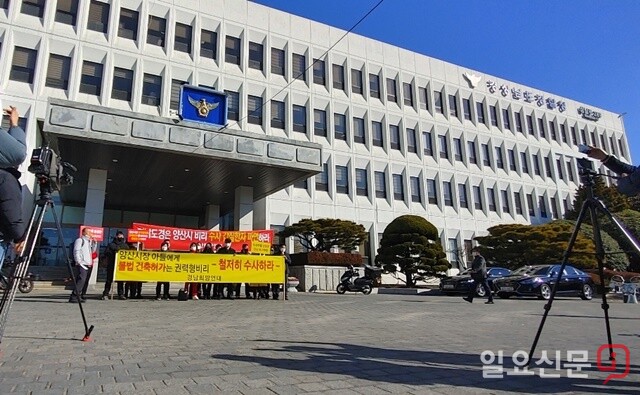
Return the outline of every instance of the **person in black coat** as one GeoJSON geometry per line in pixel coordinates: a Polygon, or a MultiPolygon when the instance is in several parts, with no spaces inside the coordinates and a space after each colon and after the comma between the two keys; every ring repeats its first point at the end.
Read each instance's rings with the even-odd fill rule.
{"type": "MultiPolygon", "coordinates": [[[[233,294],[236,288],[235,288],[234,284],[226,283],[224,284],[220,284],[220,292],[221,296],[227,299],[233,299],[233,294]],[[224,288],[226,288],[228,293],[224,296],[224,288]]],[[[226,238],[224,242],[224,246],[217,250],[217,254],[236,254],[236,250],[231,247],[232,242],[230,238],[226,238]]],[[[239,289],[238,292],[239,295],[239,289]]]]}
{"type": "MultiPolygon", "coordinates": [[[[206,300],[207,300],[211,299],[211,295],[212,291],[213,283],[205,283],[203,284],[202,285],[202,298],[206,300]]],[[[203,253],[211,254],[215,253],[212,243],[206,243],[206,244],[202,252],[203,253]]],[[[214,293],[214,297],[215,299],[215,295],[214,293]]]]}
{"type": "MultiPolygon", "coordinates": [[[[104,253],[105,258],[107,261],[107,277],[103,293],[102,299],[105,300],[109,299],[109,294],[111,290],[115,268],[115,263],[117,252],[122,249],[128,249],[129,247],[125,240],[124,235],[122,231],[117,231],[116,235],[112,242],[107,247],[104,253]]],[[[123,281],[117,281],[117,290],[118,298],[122,300],[126,299],[123,281]]]]}
{"type": "Polygon", "coordinates": [[[476,293],[477,284],[480,284],[485,290],[486,295],[488,295],[488,300],[485,304],[493,304],[493,298],[491,289],[488,283],[487,276],[486,260],[484,258],[480,253],[479,247],[475,247],[471,250],[474,257],[471,268],[471,277],[473,282],[469,284],[469,291],[468,296],[463,298],[466,302],[472,303],[476,293]]]}
{"type": "MultiPolygon", "coordinates": [[[[285,300],[288,300],[288,296],[286,284],[286,280],[288,279],[289,271],[289,265],[291,262],[291,258],[286,249],[286,244],[281,244],[278,250],[275,255],[280,255],[284,256],[285,268],[285,277],[284,294],[285,300]]],[[[279,296],[280,284],[271,284],[272,290],[273,299],[278,300],[279,296]]]]}

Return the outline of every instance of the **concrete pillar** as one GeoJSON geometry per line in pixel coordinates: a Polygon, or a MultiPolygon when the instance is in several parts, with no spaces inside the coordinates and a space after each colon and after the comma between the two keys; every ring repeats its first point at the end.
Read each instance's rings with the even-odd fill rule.
{"type": "MultiPolygon", "coordinates": [[[[101,227],[103,223],[104,205],[107,177],[107,171],[105,170],[91,168],[89,174],[85,210],[83,225],[97,226],[101,227]]],[[[96,283],[98,270],[97,269],[97,258],[94,262],[94,269],[91,274],[89,281],[89,284],[92,288],[96,283]]]]}
{"type": "Polygon", "coordinates": [[[254,204],[253,193],[253,187],[241,186],[235,189],[234,203],[234,230],[253,230],[253,208],[254,204]]]}
{"type": "Polygon", "coordinates": [[[205,219],[205,225],[207,229],[212,230],[220,230],[220,206],[211,204],[206,206],[205,219]]]}

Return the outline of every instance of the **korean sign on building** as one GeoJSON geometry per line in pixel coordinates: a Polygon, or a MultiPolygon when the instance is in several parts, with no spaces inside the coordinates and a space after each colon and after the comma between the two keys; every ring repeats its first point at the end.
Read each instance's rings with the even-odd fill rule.
{"type": "Polygon", "coordinates": [[[557,110],[562,113],[562,112],[566,111],[566,102],[550,97],[546,97],[541,94],[515,87],[510,87],[506,84],[502,84],[499,86],[495,81],[489,80],[486,83],[488,91],[493,94],[497,92],[503,97],[507,97],[509,96],[514,100],[521,100],[527,103],[534,103],[539,107],[545,107],[550,110],[557,110]]]}

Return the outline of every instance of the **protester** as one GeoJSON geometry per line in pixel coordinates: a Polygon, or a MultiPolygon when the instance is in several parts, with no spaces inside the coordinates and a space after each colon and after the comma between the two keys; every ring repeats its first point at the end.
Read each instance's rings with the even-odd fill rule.
{"type": "MultiPolygon", "coordinates": [[[[211,299],[211,295],[213,284],[214,283],[205,283],[203,284],[202,285],[202,295],[203,299],[207,300],[211,299]]],[[[202,252],[203,253],[209,254],[213,254],[214,252],[212,243],[206,243],[206,244],[202,252]]]]}
{"type": "MultiPolygon", "coordinates": [[[[288,294],[286,286],[286,279],[288,278],[289,270],[289,265],[291,262],[290,256],[286,250],[286,244],[281,244],[278,250],[275,255],[284,256],[285,266],[285,281],[284,292],[285,300],[288,300],[288,294]]],[[[271,284],[273,299],[278,300],[279,296],[280,284],[271,284]]]]}
{"type": "Polygon", "coordinates": [[[468,296],[463,298],[466,302],[472,303],[476,293],[477,285],[480,284],[484,289],[487,296],[488,294],[488,301],[484,304],[493,304],[493,295],[487,279],[487,273],[486,262],[484,258],[480,253],[479,247],[475,247],[471,250],[474,257],[471,267],[471,277],[473,281],[469,285],[469,291],[468,296]]]}
{"type": "MultiPolygon", "coordinates": [[[[23,221],[22,206],[22,188],[18,180],[21,174],[18,168],[26,157],[26,139],[24,130],[18,126],[19,114],[15,107],[11,106],[3,111],[9,118],[10,127],[8,131],[0,130],[0,270],[3,264],[6,253],[11,243],[16,243],[15,249],[18,254],[22,253],[24,239],[26,235],[26,225],[23,221]]],[[[0,101],[0,109],[3,105],[0,101]]]]}
{"type": "MultiPolygon", "coordinates": [[[[128,248],[124,235],[122,231],[117,231],[113,240],[107,247],[104,253],[104,256],[107,262],[107,276],[104,289],[102,296],[102,300],[108,300],[110,294],[114,276],[116,255],[119,250],[128,248]]],[[[125,291],[124,287],[125,285],[123,281],[117,281],[117,292],[118,298],[122,300],[126,299],[125,291]]]]}
{"type": "MultiPolygon", "coordinates": [[[[171,299],[170,296],[170,282],[157,282],[156,289],[156,300],[167,300],[171,299]],[[161,292],[162,288],[164,288],[163,292],[161,298],[161,292]]],[[[170,247],[170,242],[166,238],[162,243],[160,248],[162,252],[168,252],[170,247]]]]}
{"type": "MultiPolygon", "coordinates": [[[[130,299],[141,299],[143,298],[141,293],[142,289],[143,282],[139,281],[131,281],[126,284],[129,286],[130,294],[130,299]]],[[[142,250],[140,243],[132,243],[128,244],[128,248],[132,250],[142,250]]],[[[125,293],[126,295],[126,288],[125,293]]]]}
{"type": "MultiPolygon", "coordinates": [[[[253,289],[253,288],[250,283],[245,283],[245,298],[248,299],[257,299],[257,289],[253,289]]],[[[239,254],[250,254],[249,247],[247,243],[243,244],[239,254]]]]}
{"type": "MultiPolygon", "coordinates": [[[[188,297],[194,300],[198,300],[199,299],[198,294],[198,283],[190,283],[186,282],[184,287],[184,291],[187,293],[188,297]]],[[[193,253],[197,253],[198,251],[198,244],[194,242],[193,241],[190,245],[190,252],[193,253]]]]}
{"type": "Polygon", "coordinates": [[[75,240],[73,250],[73,255],[77,270],[76,282],[75,287],[70,296],[69,302],[73,303],[77,303],[79,298],[81,302],[85,302],[86,298],[86,292],[89,278],[93,264],[93,253],[97,245],[92,237],[88,228],[84,228],[82,231],[82,236],[75,240]]]}
{"type": "MultiPolygon", "coordinates": [[[[221,296],[227,299],[233,299],[233,293],[236,287],[229,283],[224,284],[220,284],[220,288],[221,296]],[[228,289],[226,297],[224,295],[224,288],[228,289]]],[[[236,254],[236,252],[231,246],[232,241],[229,237],[224,240],[224,246],[218,249],[217,252],[219,254],[236,254]]],[[[238,295],[239,297],[239,290],[238,295]]]]}
{"type": "Polygon", "coordinates": [[[600,148],[588,146],[586,154],[590,157],[601,161],[604,166],[615,173],[622,176],[622,178],[618,180],[617,187],[618,191],[623,194],[632,197],[640,194],[640,167],[631,165],[623,162],[613,155],[609,155],[600,148]]]}

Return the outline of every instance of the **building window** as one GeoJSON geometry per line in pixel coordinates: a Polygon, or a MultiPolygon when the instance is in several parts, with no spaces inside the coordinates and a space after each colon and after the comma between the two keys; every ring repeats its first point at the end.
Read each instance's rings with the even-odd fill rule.
{"type": "Polygon", "coordinates": [[[468,141],[468,150],[467,154],[469,159],[469,163],[473,164],[477,164],[477,160],[476,145],[474,141],[468,141]]]}
{"type": "Polygon", "coordinates": [[[365,144],[365,122],[363,118],[359,118],[355,117],[353,119],[354,138],[354,142],[359,143],[365,144]]]}
{"type": "Polygon", "coordinates": [[[427,186],[428,202],[431,204],[438,205],[437,188],[436,183],[434,179],[428,179],[427,182],[427,186]]]}
{"type": "Polygon", "coordinates": [[[413,92],[411,83],[403,83],[403,93],[404,105],[408,106],[413,107],[413,92]]]}
{"type": "Polygon", "coordinates": [[[383,135],[382,122],[372,121],[372,136],[373,140],[372,143],[374,146],[383,147],[383,135]]]}
{"type": "Polygon", "coordinates": [[[161,106],[162,77],[160,76],[145,73],[143,77],[142,104],[146,104],[152,106],[161,106]]]}
{"type": "Polygon", "coordinates": [[[340,140],[347,141],[346,128],[346,115],[337,113],[334,113],[334,136],[336,140],[340,140]]]}
{"type": "Polygon", "coordinates": [[[502,208],[503,212],[510,214],[511,214],[510,201],[509,203],[508,192],[507,190],[503,190],[501,191],[502,197],[502,208]]]}
{"type": "Polygon", "coordinates": [[[472,262],[473,260],[472,250],[473,246],[472,244],[472,240],[466,239],[463,241],[464,245],[464,249],[465,257],[467,262],[472,262]]]}
{"type": "Polygon", "coordinates": [[[192,26],[185,24],[180,23],[176,23],[175,29],[174,46],[174,50],[185,53],[190,54],[192,47],[192,26]]]}
{"type": "Polygon", "coordinates": [[[483,165],[486,166],[491,166],[491,160],[490,156],[489,145],[487,144],[482,144],[483,161],[483,165]]]}
{"type": "Polygon", "coordinates": [[[459,252],[457,240],[456,238],[449,238],[447,241],[447,253],[448,257],[447,258],[451,264],[453,268],[462,268],[458,259],[459,257],[459,252]]]}
{"type": "Polygon", "coordinates": [[[434,103],[435,111],[438,113],[443,114],[443,105],[442,100],[443,102],[442,92],[440,91],[434,91],[434,103]]]}
{"type": "Polygon", "coordinates": [[[349,194],[349,183],[348,170],[347,166],[336,166],[336,192],[343,194],[349,194]]]}
{"type": "Polygon", "coordinates": [[[387,197],[385,174],[384,172],[374,172],[375,184],[375,189],[376,197],[386,199],[387,197]]]}
{"type": "Polygon", "coordinates": [[[201,29],[201,37],[200,56],[204,58],[213,59],[217,59],[217,32],[201,29]]]}
{"type": "Polygon", "coordinates": [[[463,208],[468,208],[467,190],[466,185],[467,184],[460,183],[462,184],[458,184],[459,205],[463,208]]]}
{"type": "Polygon", "coordinates": [[[77,14],[78,8],[78,0],[58,0],[57,3],[55,17],[55,21],[58,22],[74,26],[76,25],[77,14]]]}
{"type": "Polygon", "coordinates": [[[397,200],[403,201],[404,199],[404,191],[403,178],[401,174],[394,174],[392,175],[393,181],[393,185],[394,199],[397,200]]]}
{"type": "Polygon", "coordinates": [[[65,90],[67,90],[69,81],[71,58],[66,56],[50,54],[45,85],[49,87],[65,90]]]}
{"type": "Polygon", "coordinates": [[[45,0],[22,0],[21,13],[27,15],[35,16],[42,19],[45,5],[45,0]]]}
{"type": "Polygon", "coordinates": [[[380,92],[380,79],[378,75],[374,74],[369,74],[370,92],[370,96],[375,98],[379,98],[381,97],[380,92]]]}
{"type": "Polygon", "coordinates": [[[294,189],[295,188],[307,190],[308,188],[308,179],[305,179],[297,181],[293,184],[294,189]]]}
{"type": "Polygon", "coordinates": [[[526,118],[527,128],[528,132],[530,135],[534,135],[533,119],[531,115],[527,115],[526,118]]]}
{"type": "Polygon", "coordinates": [[[543,196],[540,196],[538,202],[538,203],[540,210],[540,215],[542,218],[546,218],[548,217],[546,204],[545,200],[543,196]]]}
{"type": "Polygon", "coordinates": [[[110,5],[109,3],[105,3],[100,1],[92,0],[90,4],[89,11],[87,26],[88,29],[104,33],[108,32],[110,5]]]}
{"type": "Polygon", "coordinates": [[[395,125],[389,125],[390,141],[390,148],[392,149],[399,150],[401,149],[400,142],[400,131],[399,126],[395,125]]]}
{"type": "Polygon", "coordinates": [[[515,171],[516,171],[516,160],[515,151],[511,149],[509,151],[508,149],[509,166],[510,170],[515,171]]]}
{"type": "Polygon", "coordinates": [[[585,129],[581,129],[581,140],[582,144],[588,144],[587,140],[586,133],[585,129]]]}
{"type": "Polygon", "coordinates": [[[304,55],[297,54],[293,53],[292,56],[292,71],[294,79],[298,79],[306,82],[306,59],[304,55]]]}
{"type": "Polygon", "coordinates": [[[329,190],[328,186],[329,182],[328,175],[328,166],[325,162],[322,166],[322,172],[314,177],[316,177],[316,191],[327,191],[329,190]]]}
{"type": "Polygon", "coordinates": [[[447,181],[443,181],[443,190],[444,202],[445,206],[448,206],[453,207],[453,199],[451,183],[447,181]]]}
{"type": "Polygon", "coordinates": [[[482,192],[480,186],[473,186],[474,200],[474,205],[475,209],[479,210],[483,210],[483,205],[482,192]]]}
{"type": "Polygon", "coordinates": [[[535,175],[536,175],[540,176],[541,174],[539,162],[539,157],[537,154],[533,156],[534,171],[535,175]]]}
{"type": "Polygon", "coordinates": [[[313,82],[316,84],[322,85],[324,86],[326,82],[325,77],[325,62],[322,60],[318,59],[314,59],[313,66],[313,82]]]}
{"type": "Polygon", "coordinates": [[[539,129],[539,133],[541,138],[546,138],[545,124],[543,119],[541,118],[538,119],[539,129]]]}
{"type": "Polygon", "coordinates": [[[359,196],[368,196],[368,178],[366,169],[359,169],[357,168],[355,172],[356,180],[356,194],[359,196]]]}
{"type": "Polygon", "coordinates": [[[522,122],[521,114],[519,112],[515,112],[514,115],[515,122],[516,126],[516,131],[522,133],[523,133],[522,122]]]}
{"type": "Polygon", "coordinates": [[[533,196],[532,194],[527,194],[527,203],[529,216],[533,217],[534,215],[535,217],[535,212],[533,196]]]}
{"type": "Polygon", "coordinates": [[[247,105],[248,115],[248,123],[258,125],[262,125],[263,119],[263,101],[262,97],[256,96],[248,95],[247,105]]]}
{"type": "Polygon", "coordinates": [[[612,151],[613,155],[617,155],[615,141],[613,136],[610,136],[609,139],[609,144],[610,148],[612,151]]]}
{"type": "Polygon", "coordinates": [[[169,108],[173,110],[178,110],[180,103],[180,92],[182,85],[186,84],[186,81],[179,80],[175,79],[171,79],[171,83],[170,104],[169,108]]]}
{"type": "Polygon", "coordinates": [[[153,45],[164,47],[165,43],[166,27],[166,19],[151,15],[150,14],[149,19],[147,34],[147,43],[153,45]]]}
{"type": "Polygon", "coordinates": [[[398,103],[397,94],[396,84],[396,80],[395,79],[387,78],[386,80],[387,96],[387,100],[391,102],[398,103]]]}
{"type": "Polygon", "coordinates": [[[430,132],[424,132],[422,133],[423,139],[423,146],[424,144],[423,151],[424,155],[433,156],[433,149],[432,144],[433,146],[432,140],[432,136],[430,132]]]}
{"type": "Polygon", "coordinates": [[[232,120],[239,121],[239,93],[233,91],[225,90],[227,97],[227,116],[228,120],[232,120]]]}
{"type": "Polygon", "coordinates": [[[457,118],[458,116],[457,97],[454,95],[448,95],[449,101],[449,115],[457,118]]]}
{"type": "Polygon", "coordinates": [[[138,11],[128,9],[124,8],[121,8],[120,13],[118,36],[126,39],[137,40],[138,26],[138,19],[139,15],[138,11]]]}
{"type": "Polygon", "coordinates": [[[562,180],[564,180],[564,175],[562,163],[561,159],[557,159],[557,164],[558,178],[562,180]]]}
{"type": "Polygon", "coordinates": [[[333,83],[333,87],[334,89],[345,90],[344,71],[344,67],[341,65],[334,64],[332,65],[333,83]]]}
{"type": "Polygon", "coordinates": [[[570,209],[569,205],[568,200],[566,197],[564,200],[563,198],[563,205],[565,213],[570,209]]]}
{"type": "Polygon", "coordinates": [[[480,123],[485,124],[485,119],[484,106],[482,102],[476,102],[476,108],[478,123],[480,123]]]}
{"type": "Polygon", "coordinates": [[[559,218],[559,214],[557,206],[557,199],[554,197],[552,197],[551,200],[551,205],[552,217],[553,219],[557,219],[559,218]]]}
{"type": "Polygon", "coordinates": [[[575,146],[578,142],[577,135],[575,127],[571,127],[571,132],[572,142],[575,146]]]}
{"type": "Polygon", "coordinates": [[[86,61],[83,62],[80,86],[79,92],[83,93],[97,96],[101,96],[101,90],[103,70],[103,64],[86,61]]]}
{"type": "Polygon", "coordinates": [[[428,101],[428,92],[426,88],[420,88],[422,87],[418,88],[419,98],[420,108],[424,110],[429,110],[428,101]]]}
{"type": "Polygon", "coordinates": [[[553,121],[549,121],[549,127],[551,138],[552,140],[557,141],[557,134],[555,126],[555,124],[553,121]]]}
{"type": "Polygon", "coordinates": [[[498,122],[497,117],[498,117],[497,113],[497,109],[496,106],[489,105],[490,113],[491,126],[498,126],[498,122]]]}
{"type": "Polygon", "coordinates": [[[352,92],[356,94],[363,94],[363,74],[361,70],[355,69],[351,69],[351,80],[352,92]]]}
{"type": "Polygon", "coordinates": [[[546,175],[546,176],[551,178],[552,176],[551,166],[549,157],[545,157],[544,160],[546,175]]]}
{"type": "Polygon", "coordinates": [[[326,137],[327,135],[327,128],[326,111],[317,109],[314,109],[314,135],[326,137]]]}
{"type": "Polygon", "coordinates": [[[505,129],[510,130],[511,130],[510,118],[509,117],[509,112],[507,109],[503,109],[502,111],[503,119],[503,125],[505,129]]]}
{"type": "Polygon", "coordinates": [[[529,170],[527,154],[525,152],[521,152],[521,158],[522,172],[528,174],[529,174],[529,170]]]}
{"type": "Polygon", "coordinates": [[[439,154],[440,158],[448,159],[448,144],[446,135],[439,135],[439,147],[440,149],[439,154]]]}
{"type": "Polygon", "coordinates": [[[34,79],[35,70],[35,66],[38,54],[37,50],[23,47],[16,46],[14,49],[13,59],[10,74],[10,80],[32,84],[34,79]]]}
{"type": "Polygon", "coordinates": [[[516,211],[516,214],[522,215],[523,213],[523,211],[521,199],[521,194],[518,192],[514,192],[514,199],[516,211]]]}
{"type": "Polygon", "coordinates": [[[463,98],[463,109],[464,119],[467,120],[471,120],[471,103],[470,99],[463,98]]]}
{"type": "Polygon", "coordinates": [[[113,82],[112,93],[111,98],[128,102],[131,101],[132,94],[133,76],[133,70],[115,67],[114,69],[113,82]]]}
{"type": "Polygon", "coordinates": [[[249,62],[248,67],[259,70],[263,71],[264,55],[264,49],[262,44],[253,42],[249,42],[249,62]]]}
{"type": "Polygon", "coordinates": [[[408,128],[406,129],[407,139],[407,151],[411,153],[417,153],[417,146],[415,129],[408,128]]]}
{"type": "Polygon", "coordinates": [[[275,48],[271,48],[271,73],[278,75],[285,76],[285,64],[286,66],[285,57],[285,51],[281,49],[275,48]]]}
{"type": "Polygon", "coordinates": [[[502,152],[502,148],[500,147],[495,147],[495,151],[496,167],[502,169],[504,169],[504,166],[502,152]]]}
{"type": "Polygon", "coordinates": [[[566,163],[567,168],[567,172],[569,179],[571,182],[575,182],[575,178],[574,169],[571,160],[568,160],[566,163]]]}
{"type": "Polygon", "coordinates": [[[410,177],[410,182],[411,198],[411,202],[422,203],[420,187],[420,181],[419,177],[410,177]]]}
{"type": "Polygon", "coordinates": [[[306,135],[307,129],[307,125],[306,108],[305,106],[293,105],[293,130],[297,132],[305,133],[306,135]]]}
{"type": "Polygon", "coordinates": [[[240,38],[233,37],[227,35],[225,42],[225,62],[232,64],[241,65],[241,42],[240,38]]]}
{"type": "Polygon", "coordinates": [[[462,142],[460,138],[455,138],[453,139],[454,157],[456,161],[462,161],[462,142]]]}
{"type": "Polygon", "coordinates": [[[489,188],[487,189],[488,199],[488,206],[489,210],[493,212],[497,212],[496,202],[495,189],[496,188],[489,188]]]}
{"type": "MultiPolygon", "coordinates": [[[[5,130],[9,130],[11,128],[9,115],[5,114],[1,117],[1,120],[0,127],[5,130]]],[[[24,131],[27,131],[28,122],[26,117],[20,117],[19,116],[17,125],[24,131]]]]}
{"type": "Polygon", "coordinates": [[[282,129],[286,128],[285,127],[285,103],[280,101],[271,100],[271,127],[282,129]]]}

